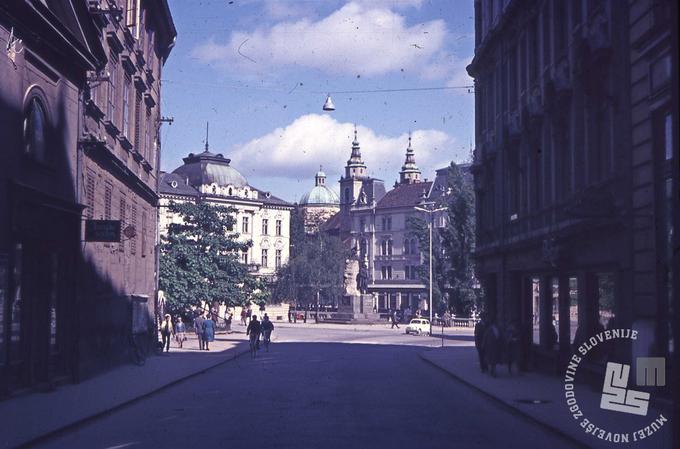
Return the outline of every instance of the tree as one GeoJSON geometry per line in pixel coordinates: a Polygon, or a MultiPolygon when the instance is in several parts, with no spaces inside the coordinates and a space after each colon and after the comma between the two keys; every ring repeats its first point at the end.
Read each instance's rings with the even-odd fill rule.
{"type": "Polygon", "coordinates": [[[448,171],[448,189],[445,201],[447,208],[447,225],[441,229],[442,246],[448,265],[449,272],[447,275],[450,285],[448,289],[450,295],[449,303],[457,313],[468,314],[476,301],[473,254],[475,247],[475,198],[472,184],[460,167],[452,163],[448,171]]]}
{"type": "MultiPolygon", "coordinates": [[[[473,188],[462,169],[452,162],[447,173],[448,184],[446,194],[441,196],[435,206],[446,207],[445,227],[433,228],[433,308],[440,311],[445,308],[452,308],[458,314],[467,314],[478,299],[474,287],[474,266],[472,258],[475,239],[475,216],[473,188]],[[444,297],[444,292],[449,294],[448,303],[444,297]]],[[[424,255],[422,264],[418,269],[419,278],[427,285],[429,281],[429,247],[428,218],[411,217],[408,222],[412,235],[418,239],[420,247],[424,255]]]]}
{"type": "Polygon", "coordinates": [[[301,214],[295,214],[291,220],[291,256],[287,264],[279,270],[274,287],[273,297],[278,301],[283,301],[293,299],[299,304],[316,304],[316,294],[325,297],[326,302],[332,302],[343,293],[344,281],[343,277],[345,264],[348,254],[341,241],[338,237],[328,235],[322,232],[308,234],[304,232],[304,227],[297,226],[296,221],[302,222],[301,214]],[[295,229],[302,230],[295,233],[295,229]]]}
{"type": "Polygon", "coordinates": [[[216,302],[230,306],[245,304],[254,292],[262,291],[262,283],[249,275],[247,267],[240,262],[240,253],[251,247],[251,242],[238,242],[238,234],[234,232],[235,219],[233,215],[235,209],[228,207],[211,205],[207,203],[173,203],[168,206],[170,211],[179,215],[183,222],[171,224],[166,235],[161,240],[160,273],[160,288],[166,293],[166,307],[170,313],[184,313],[196,307],[216,302]]]}

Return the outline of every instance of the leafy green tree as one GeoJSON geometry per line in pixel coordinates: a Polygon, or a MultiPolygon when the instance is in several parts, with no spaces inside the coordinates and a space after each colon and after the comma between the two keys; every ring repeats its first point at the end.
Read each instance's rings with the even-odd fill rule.
{"type": "MultiPolygon", "coordinates": [[[[305,234],[302,227],[302,232],[296,236],[293,231],[291,256],[287,264],[279,270],[274,287],[274,296],[277,301],[295,300],[299,305],[310,304],[316,304],[318,292],[321,303],[331,303],[342,294],[344,282],[343,277],[346,259],[349,255],[338,237],[328,235],[322,232],[318,232],[311,234],[305,234]]],[[[295,230],[295,218],[291,223],[291,228],[295,230]]]]}
{"type": "Polygon", "coordinates": [[[211,205],[207,203],[172,203],[168,206],[170,211],[179,215],[183,221],[169,225],[168,233],[161,238],[160,272],[160,288],[165,292],[167,309],[171,313],[185,313],[192,308],[216,302],[230,306],[245,304],[254,293],[262,294],[262,282],[249,275],[247,267],[240,262],[240,253],[251,246],[251,242],[238,242],[238,234],[234,232],[235,219],[233,215],[235,209],[228,207],[211,205]]]}
{"type": "MultiPolygon", "coordinates": [[[[446,194],[441,196],[436,205],[438,207],[446,207],[446,226],[433,229],[433,307],[436,312],[451,307],[456,314],[467,314],[478,299],[474,286],[474,266],[472,257],[474,252],[475,226],[474,192],[470,181],[461,168],[452,162],[447,172],[448,184],[446,194]],[[448,302],[444,295],[448,293],[448,302]]],[[[424,256],[423,263],[418,269],[419,277],[425,285],[429,285],[429,243],[428,222],[429,218],[411,217],[408,224],[412,234],[417,238],[424,256]]]]}

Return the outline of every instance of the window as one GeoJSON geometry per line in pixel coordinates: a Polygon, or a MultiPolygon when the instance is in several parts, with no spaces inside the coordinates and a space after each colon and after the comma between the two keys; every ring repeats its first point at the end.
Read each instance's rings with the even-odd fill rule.
{"type": "Polygon", "coordinates": [[[365,218],[360,218],[359,224],[359,228],[360,232],[365,232],[366,230],[366,222],[365,218]]]}
{"type": "Polygon", "coordinates": [[[410,266],[405,266],[405,279],[410,279],[410,266]]]}
{"type": "Polygon", "coordinates": [[[23,127],[25,150],[26,154],[30,155],[38,161],[42,162],[46,161],[47,124],[46,110],[41,100],[36,95],[29,100],[25,114],[23,127]]]}
{"type": "Polygon", "coordinates": [[[242,222],[242,233],[249,233],[249,217],[243,217],[242,222]]]}
{"type": "Polygon", "coordinates": [[[125,137],[129,137],[129,104],[130,88],[131,80],[127,73],[124,77],[123,92],[123,112],[122,133],[125,137]]]}
{"type": "Polygon", "coordinates": [[[141,244],[141,253],[142,257],[146,257],[146,244],[147,222],[147,212],[143,210],[142,217],[142,223],[141,244]]]}
{"type": "Polygon", "coordinates": [[[110,182],[105,182],[104,203],[104,219],[109,220],[111,219],[112,199],[112,193],[113,187],[110,182]]]}
{"type": "Polygon", "coordinates": [[[393,243],[394,242],[390,239],[388,240],[387,241],[387,255],[392,255],[393,243]]]}
{"type": "MultiPolygon", "coordinates": [[[[119,218],[121,222],[121,227],[124,228],[126,224],[126,201],[125,197],[123,193],[121,193],[121,198],[119,204],[119,218]]],[[[120,244],[120,252],[124,251],[124,241],[125,240],[121,239],[120,244]]]]}
{"type": "Polygon", "coordinates": [[[276,220],[276,234],[277,236],[281,236],[282,234],[282,221],[280,220],[276,220]]]}
{"type": "Polygon", "coordinates": [[[243,264],[247,265],[248,263],[248,254],[247,250],[242,252],[242,258],[241,256],[242,262],[243,264]]]}
{"type": "Polygon", "coordinates": [[[85,199],[87,208],[86,215],[88,219],[94,219],[95,193],[95,175],[93,171],[88,170],[86,177],[85,188],[85,199]]]}
{"type": "Polygon", "coordinates": [[[137,34],[138,4],[137,0],[127,0],[126,11],[126,25],[130,30],[133,36],[137,37],[136,32],[137,34]]]}
{"type": "Polygon", "coordinates": [[[386,278],[387,280],[387,268],[388,267],[385,266],[381,267],[381,279],[385,280],[386,278]]]}
{"type": "Polygon", "coordinates": [[[414,254],[418,254],[417,244],[417,240],[415,239],[411,239],[410,242],[410,253],[416,255],[414,254]]]}
{"type": "Polygon", "coordinates": [[[403,254],[409,254],[409,239],[405,239],[404,242],[403,254]]]}
{"type": "Polygon", "coordinates": [[[391,230],[392,221],[391,217],[383,217],[382,220],[382,229],[385,230],[391,230]]]}
{"type": "Polygon", "coordinates": [[[143,156],[147,161],[151,162],[152,158],[151,149],[152,151],[151,138],[151,129],[153,125],[151,117],[151,112],[149,108],[147,108],[146,111],[145,129],[144,150],[143,156]]]}
{"type": "Polygon", "coordinates": [[[268,219],[262,219],[262,232],[261,230],[262,235],[268,235],[268,219]]]}
{"type": "Polygon", "coordinates": [[[275,267],[277,270],[280,269],[280,268],[282,264],[282,250],[278,249],[275,252],[275,267]]]}
{"type": "Polygon", "coordinates": [[[385,255],[387,255],[387,240],[382,240],[381,245],[381,252],[380,254],[384,256],[385,255]]]}
{"type": "Polygon", "coordinates": [[[115,56],[111,56],[109,63],[109,79],[107,95],[107,111],[106,111],[108,119],[115,124],[116,92],[117,75],[118,67],[115,58],[115,56]]]}
{"type": "Polygon", "coordinates": [[[134,150],[146,157],[146,154],[141,146],[142,144],[141,137],[141,120],[142,98],[142,93],[138,90],[135,89],[135,103],[134,126],[134,150]]]}
{"type": "Polygon", "coordinates": [[[261,254],[261,263],[262,267],[268,267],[268,250],[266,249],[262,249],[261,254]]]}
{"type": "Polygon", "coordinates": [[[392,268],[391,266],[387,266],[387,279],[392,279],[392,268]]]}
{"type": "Polygon", "coordinates": [[[136,228],[137,221],[136,223],[137,213],[136,205],[133,204],[131,207],[131,225],[135,231],[134,235],[130,239],[130,252],[132,255],[136,255],[136,239],[137,235],[136,228]]]}

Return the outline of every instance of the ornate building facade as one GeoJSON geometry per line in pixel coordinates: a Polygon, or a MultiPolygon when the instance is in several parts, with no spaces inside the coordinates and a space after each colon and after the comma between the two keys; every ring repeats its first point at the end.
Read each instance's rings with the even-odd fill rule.
{"type": "Polygon", "coordinates": [[[671,37],[678,30],[670,25],[669,2],[579,0],[570,2],[505,0],[475,2],[476,51],[468,71],[475,79],[476,103],[476,148],[473,168],[477,201],[477,266],[490,313],[503,325],[514,323],[525,329],[524,347],[533,351],[537,359],[560,365],[570,356],[573,346],[600,329],[621,326],[637,328],[640,336],[626,356],[669,354],[669,251],[672,142],[677,142],[677,128],[673,132],[670,87],[677,60],[669,52],[671,37]]]}
{"type": "MultiPolygon", "coordinates": [[[[0,58],[0,135],[3,145],[0,167],[0,216],[7,218],[0,225],[0,395],[9,389],[52,384],[58,379],[76,379],[126,358],[132,324],[132,300],[138,298],[136,309],[142,317],[153,316],[155,291],[155,259],[154,246],[159,142],[155,141],[159,109],[143,99],[146,91],[155,104],[160,104],[159,74],[174,42],[175,28],[166,2],[57,0],[43,1],[20,0],[0,3],[0,37],[6,50],[0,58]],[[110,243],[87,242],[86,223],[101,218],[124,221],[132,238],[120,243],[121,235],[111,235],[110,243]],[[142,90],[141,108],[134,108],[138,90],[142,90]],[[147,126],[152,145],[144,147],[147,126]],[[112,132],[114,127],[128,132],[112,132]]],[[[152,321],[148,335],[155,340],[152,321]]]]}
{"type": "Polygon", "coordinates": [[[253,242],[251,248],[240,255],[242,263],[247,264],[254,275],[272,278],[280,267],[287,263],[290,253],[290,216],[293,205],[271,194],[251,186],[243,175],[230,165],[230,160],[222,155],[209,152],[207,142],[205,151],[199,154],[190,153],[184,160],[184,164],[170,173],[162,173],[159,190],[160,196],[160,233],[166,232],[170,223],[177,222],[180,218],[168,210],[169,202],[205,202],[216,205],[235,208],[236,227],[234,232],[239,234],[240,240],[253,242]]]}
{"type": "MultiPolygon", "coordinates": [[[[376,307],[379,312],[406,308],[428,310],[428,287],[421,282],[417,269],[423,262],[422,249],[408,224],[410,217],[428,218],[414,208],[438,200],[441,195],[446,193],[447,179],[447,168],[438,170],[434,182],[421,178],[421,172],[416,163],[414,150],[409,137],[405,160],[393,189],[386,191],[383,181],[369,176],[367,167],[362,158],[356,130],[350,157],[345,168],[345,174],[340,180],[341,199],[339,212],[323,225],[324,231],[339,235],[367,266],[369,274],[368,291],[378,297],[376,307]]],[[[443,225],[443,215],[435,215],[435,225],[443,225]]]]}

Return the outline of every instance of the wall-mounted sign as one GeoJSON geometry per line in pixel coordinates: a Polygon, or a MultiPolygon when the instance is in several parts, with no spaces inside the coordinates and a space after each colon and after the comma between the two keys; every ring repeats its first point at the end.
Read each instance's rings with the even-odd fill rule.
{"type": "Polygon", "coordinates": [[[85,241],[92,242],[120,242],[121,232],[121,220],[86,220],[85,225],[85,241]]]}

